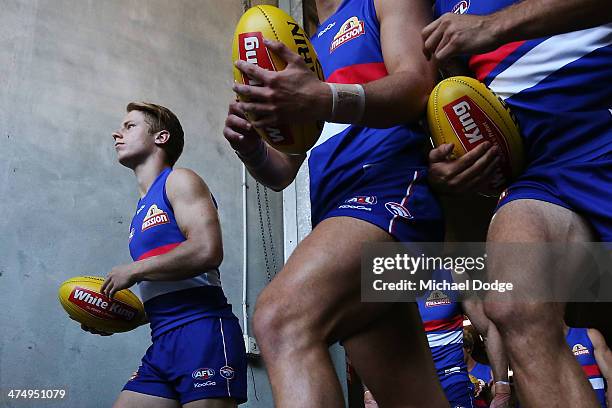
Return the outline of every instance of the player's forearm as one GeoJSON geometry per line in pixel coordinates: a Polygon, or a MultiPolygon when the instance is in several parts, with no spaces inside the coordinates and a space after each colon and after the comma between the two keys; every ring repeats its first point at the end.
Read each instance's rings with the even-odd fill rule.
{"type": "Polygon", "coordinates": [[[428,73],[417,73],[405,71],[401,71],[378,80],[365,84],[366,103],[363,117],[359,124],[367,126],[383,128],[405,123],[414,122],[420,119],[424,115],[428,97],[434,85],[433,75],[428,73]]]}
{"type": "Polygon", "coordinates": [[[608,0],[525,0],[521,2],[508,7],[492,15],[492,24],[498,32],[498,36],[501,45],[509,42],[525,40],[589,28],[612,21],[612,9],[608,0]]]}
{"type": "Polygon", "coordinates": [[[142,260],[135,263],[135,270],[134,274],[136,282],[143,281],[174,281],[188,279],[199,275],[209,270],[216,269],[221,263],[223,256],[222,251],[218,245],[212,244],[207,245],[199,242],[192,242],[188,239],[167,253],[142,260]]]}
{"type": "Polygon", "coordinates": [[[249,172],[250,175],[260,183],[276,191],[280,191],[287,187],[294,179],[299,169],[299,164],[293,162],[287,155],[272,148],[262,141],[261,147],[264,151],[250,157],[243,157],[239,156],[249,172]]]}

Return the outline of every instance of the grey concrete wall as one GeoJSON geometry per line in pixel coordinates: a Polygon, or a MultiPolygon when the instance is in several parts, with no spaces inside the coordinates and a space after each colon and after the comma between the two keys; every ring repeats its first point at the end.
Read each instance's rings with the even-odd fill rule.
{"type": "MultiPolygon", "coordinates": [[[[168,106],[180,117],[186,133],[186,150],[178,165],[194,169],[204,177],[219,201],[226,255],[222,270],[223,282],[236,314],[241,318],[242,215],[241,166],[220,134],[231,93],[231,42],[233,28],[244,8],[241,0],[2,0],[0,16],[0,379],[0,407],[38,406],[33,403],[9,401],[5,396],[9,388],[67,388],[68,399],[44,406],[81,407],[108,407],[137,365],[150,340],[147,328],[105,338],[89,335],[68,319],[56,300],[56,289],[64,279],[83,274],[105,275],[114,265],[130,261],[127,246],[128,225],[138,196],[132,173],[116,163],[110,134],[119,124],[126,103],[132,100],[149,100],[168,106]]],[[[250,269],[249,303],[254,304],[255,297],[266,282],[253,187],[249,189],[250,269]]],[[[255,363],[249,387],[250,407],[272,407],[265,371],[255,363]]],[[[270,192],[270,208],[275,247],[282,249],[281,196],[270,192]]]]}

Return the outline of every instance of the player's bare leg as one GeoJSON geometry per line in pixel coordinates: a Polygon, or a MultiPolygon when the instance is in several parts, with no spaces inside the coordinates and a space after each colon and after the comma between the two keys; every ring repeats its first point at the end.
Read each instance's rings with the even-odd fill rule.
{"type": "Polygon", "coordinates": [[[433,364],[431,355],[423,328],[423,324],[416,305],[412,303],[398,303],[373,322],[366,328],[343,342],[353,366],[374,397],[379,407],[448,407],[433,364]]]}
{"type": "MultiPolygon", "coordinates": [[[[498,256],[494,252],[489,255],[489,279],[504,281],[512,280],[520,284],[514,291],[501,294],[495,292],[489,293],[485,305],[485,312],[499,329],[514,372],[522,404],[530,408],[551,407],[593,408],[599,406],[594,393],[582,370],[566,344],[563,331],[563,314],[565,304],[521,299],[521,288],[540,287],[553,287],[555,291],[565,289],[580,270],[581,257],[570,253],[565,261],[573,264],[564,270],[571,270],[575,276],[561,275],[557,269],[559,260],[554,258],[548,251],[532,251],[527,257],[523,254],[498,256]]],[[[549,242],[566,243],[595,241],[589,226],[579,215],[559,206],[538,200],[516,200],[505,205],[496,213],[489,230],[488,243],[540,243],[549,242]]],[[[571,252],[572,248],[569,244],[567,248],[571,252]]]]}
{"type": "Polygon", "coordinates": [[[233,399],[224,398],[222,399],[204,399],[190,402],[183,405],[183,408],[236,408],[238,403],[233,399]]]}
{"type": "Polygon", "coordinates": [[[384,362],[389,364],[385,370],[367,373],[368,382],[387,404],[380,407],[449,407],[436,380],[432,360],[428,353],[424,335],[411,325],[419,324],[412,307],[377,303],[361,303],[360,298],[360,265],[362,244],[366,242],[392,241],[391,236],[377,227],[361,220],[345,217],[334,217],[321,222],[296,249],[281,272],[262,293],[258,301],[254,319],[255,331],[270,377],[274,394],[275,406],[297,408],[314,407],[338,408],[345,406],[341,388],[331,362],[328,346],[336,340],[346,340],[352,359],[356,357],[360,370],[380,370],[384,362]],[[370,355],[371,360],[382,359],[369,366],[364,362],[364,350],[377,351],[370,355]],[[424,393],[428,402],[423,406],[424,393]],[[397,335],[397,339],[388,338],[397,335]]]}
{"type": "Polygon", "coordinates": [[[123,390],[119,395],[112,408],[181,408],[179,401],[171,399],[155,396],[135,392],[127,390],[123,390]]]}

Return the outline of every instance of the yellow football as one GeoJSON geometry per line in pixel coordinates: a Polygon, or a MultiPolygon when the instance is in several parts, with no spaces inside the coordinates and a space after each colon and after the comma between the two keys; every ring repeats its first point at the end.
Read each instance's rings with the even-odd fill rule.
{"type": "Polygon", "coordinates": [[[102,277],[83,276],[69,279],[62,283],[58,292],[58,297],[61,305],[71,318],[89,327],[105,332],[114,333],[130,331],[147,321],[143,304],[137,296],[128,289],[121,290],[111,299],[100,293],[101,286],[104,281],[102,277]]]}
{"type": "Polygon", "coordinates": [[[524,158],[523,146],[518,123],[506,104],[485,85],[476,79],[462,76],[456,76],[441,81],[434,89],[429,98],[427,112],[427,117],[429,128],[433,141],[436,146],[447,143],[454,143],[453,156],[459,157],[486,141],[499,148],[500,164],[490,186],[495,189],[503,187],[519,175],[523,168],[524,158]]]}
{"type": "MultiPolygon", "coordinates": [[[[269,52],[263,41],[264,39],[280,41],[293,51],[301,56],[306,64],[320,80],[324,80],[323,72],[315,51],[309,39],[302,28],[296,23],[294,19],[282,10],[276,7],[267,5],[253,7],[245,12],[239,21],[236,28],[233,41],[233,61],[242,60],[268,70],[279,71],[285,69],[286,63],[273,53],[269,52]]],[[[283,126],[275,128],[256,129],[259,135],[275,149],[290,154],[301,154],[307,152],[316,142],[322,130],[323,122],[319,121],[314,122],[283,126]]],[[[234,65],[233,72],[235,81],[242,84],[257,85],[257,82],[244,75],[234,65]]],[[[248,120],[252,119],[247,115],[248,120]]]]}

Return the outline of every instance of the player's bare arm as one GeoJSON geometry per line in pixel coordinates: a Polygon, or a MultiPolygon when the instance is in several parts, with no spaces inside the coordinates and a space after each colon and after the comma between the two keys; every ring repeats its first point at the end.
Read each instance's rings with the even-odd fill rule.
{"type": "Polygon", "coordinates": [[[237,66],[243,73],[264,84],[259,87],[235,84],[233,90],[240,95],[249,98],[250,102],[238,102],[240,109],[256,117],[253,125],[257,127],[275,126],[281,124],[322,120],[341,123],[353,123],[373,127],[385,127],[417,120],[423,114],[427,98],[433,86],[435,78],[435,67],[421,54],[420,33],[422,28],[432,20],[429,2],[421,0],[380,0],[375,3],[381,28],[381,42],[386,68],[390,75],[364,85],[365,97],[365,110],[358,121],[350,113],[359,108],[358,97],[354,101],[355,106],[345,106],[336,115],[332,115],[333,95],[329,86],[320,80],[308,69],[299,56],[279,42],[266,42],[268,48],[288,63],[284,71],[276,72],[268,71],[254,65],[238,61],[237,66]]]}
{"type": "Polygon", "coordinates": [[[612,9],[608,0],[526,0],[489,15],[480,16],[472,15],[447,13],[426,27],[422,33],[424,43],[423,49],[428,58],[434,57],[437,61],[444,61],[454,56],[465,54],[476,54],[488,52],[510,42],[526,40],[589,28],[612,21],[612,9]]]}
{"type": "Polygon", "coordinates": [[[231,102],[223,131],[224,136],[255,179],[276,191],[282,190],[292,182],[306,156],[302,155],[288,155],[269,147],[256,132],[253,125],[247,120],[239,102],[231,102]]]}
{"type": "MultiPolygon", "coordinates": [[[[612,384],[612,352],[606,343],[605,339],[599,331],[591,328],[592,329],[588,329],[588,335],[594,347],[594,353],[595,359],[603,376],[608,384],[612,384]]],[[[608,406],[612,406],[612,393],[609,389],[606,395],[606,401],[608,406]]]]}
{"type": "Polygon", "coordinates": [[[174,210],[178,225],[186,240],[168,253],[128,264],[118,266],[112,269],[102,287],[102,292],[111,297],[119,290],[127,288],[140,281],[170,281],[187,279],[202,274],[205,270],[215,269],[220,265],[223,258],[221,231],[216,209],[212,200],[209,189],[201,178],[191,170],[185,169],[175,169],[168,178],[166,188],[167,195],[174,210]]]}

